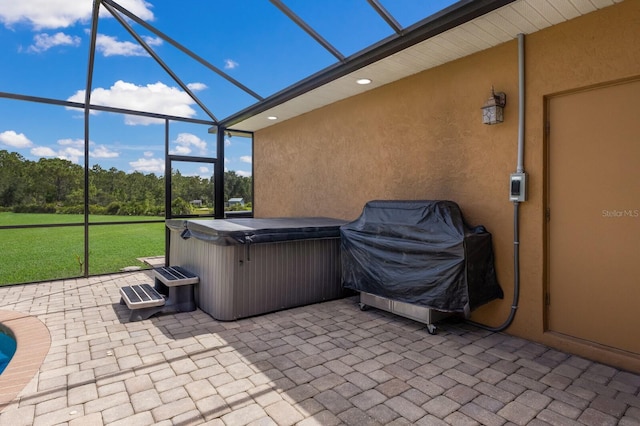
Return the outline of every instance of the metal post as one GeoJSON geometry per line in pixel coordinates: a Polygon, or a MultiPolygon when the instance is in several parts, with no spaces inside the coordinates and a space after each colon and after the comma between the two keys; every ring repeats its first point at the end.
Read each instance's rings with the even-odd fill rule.
{"type": "MultiPolygon", "coordinates": [[[[169,154],[169,120],[165,118],[165,192],[165,221],[172,217],[171,206],[172,190],[171,192],[172,180],[171,160],[169,154]]],[[[170,266],[170,230],[165,226],[165,265],[170,266]]]]}
{"type": "Polygon", "coordinates": [[[225,128],[222,126],[217,126],[217,139],[216,162],[214,168],[214,217],[217,219],[223,219],[225,215],[224,214],[224,146],[225,128]]]}
{"type": "Polygon", "coordinates": [[[84,277],[89,277],[89,254],[90,250],[89,239],[89,166],[89,152],[90,130],[89,126],[90,112],[90,103],[92,86],[92,82],[98,24],[99,11],[101,0],[94,0],[93,5],[91,37],[85,94],[84,111],[84,272],[84,277]]]}

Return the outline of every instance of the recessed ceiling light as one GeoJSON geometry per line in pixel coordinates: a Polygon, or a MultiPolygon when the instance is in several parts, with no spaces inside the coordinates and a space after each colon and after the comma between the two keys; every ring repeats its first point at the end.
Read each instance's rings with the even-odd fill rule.
{"type": "Polygon", "coordinates": [[[276,120],[279,118],[275,116],[268,116],[267,119],[270,120],[276,120]]]}
{"type": "Polygon", "coordinates": [[[371,83],[372,81],[371,79],[365,78],[361,78],[357,80],[356,79],[356,83],[362,85],[366,85],[371,83]]]}

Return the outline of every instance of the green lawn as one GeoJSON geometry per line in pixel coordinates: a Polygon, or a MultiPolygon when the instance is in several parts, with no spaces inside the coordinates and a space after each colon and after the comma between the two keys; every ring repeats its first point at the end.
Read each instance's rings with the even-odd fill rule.
{"type": "MultiPolygon", "coordinates": [[[[83,272],[80,262],[84,262],[84,226],[72,226],[71,227],[0,229],[0,285],[67,278],[81,276],[83,272]]],[[[115,272],[126,266],[144,266],[135,258],[164,255],[165,247],[164,223],[139,223],[150,218],[141,217],[99,216],[91,216],[91,223],[114,221],[130,221],[130,224],[108,225],[90,225],[89,230],[90,251],[89,260],[89,274],[94,275],[115,272]]],[[[33,214],[19,214],[2,212],[0,216],[0,225],[83,223],[83,215],[33,214]]]]}
{"type": "MultiPolygon", "coordinates": [[[[41,224],[62,224],[75,223],[82,224],[84,221],[84,216],[81,214],[57,214],[35,213],[24,213],[0,212],[0,226],[30,225],[41,224]]],[[[89,223],[114,222],[134,222],[158,220],[162,220],[162,217],[142,216],[124,216],[102,215],[89,215],[89,223]]]]}

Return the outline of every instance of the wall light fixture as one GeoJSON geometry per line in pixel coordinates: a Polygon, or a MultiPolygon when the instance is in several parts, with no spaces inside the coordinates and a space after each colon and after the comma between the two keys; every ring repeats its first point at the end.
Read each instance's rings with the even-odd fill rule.
{"type": "Polygon", "coordinates": [[[502,123],[504,119],[503,110],[506,104],[506,94],[502,92],[495,93],[493,86],[491,90],[491,95],[482,108],[482,117],[483,123],[491,125],[499,123],[502,123]]]}

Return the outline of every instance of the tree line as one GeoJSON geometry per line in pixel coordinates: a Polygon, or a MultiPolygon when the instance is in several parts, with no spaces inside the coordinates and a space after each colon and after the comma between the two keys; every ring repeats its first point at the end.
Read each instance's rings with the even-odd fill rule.
{"type": "MultiPolygon", "coordinates": [[[[58,158],[42,158],[37,161],[27,160],[18,153],[0,150],[0,211],[51,213],[84,213],[84,167],[67,160],[58,158]]],[[[91,214],[164,216],[165,208],[165,178],[152,173],[145,174],[137,171],[129,173],[113,168],[105,169],[96,163],[89,170],[89,206],[91,214]]],[[[197,208],[213,209],[214,179],[182,175],[178,169],[172,172],[172,214],[189,214],[195,212],[196,204],[191,202],[198,199],[197,208]]],[[[225,192],[225,203],[229,198],[240,197],[249,203],[244,208],[251,208],[252,192],[252,178],[240,176],[233,171],[224,172],[225,192]]]]}

